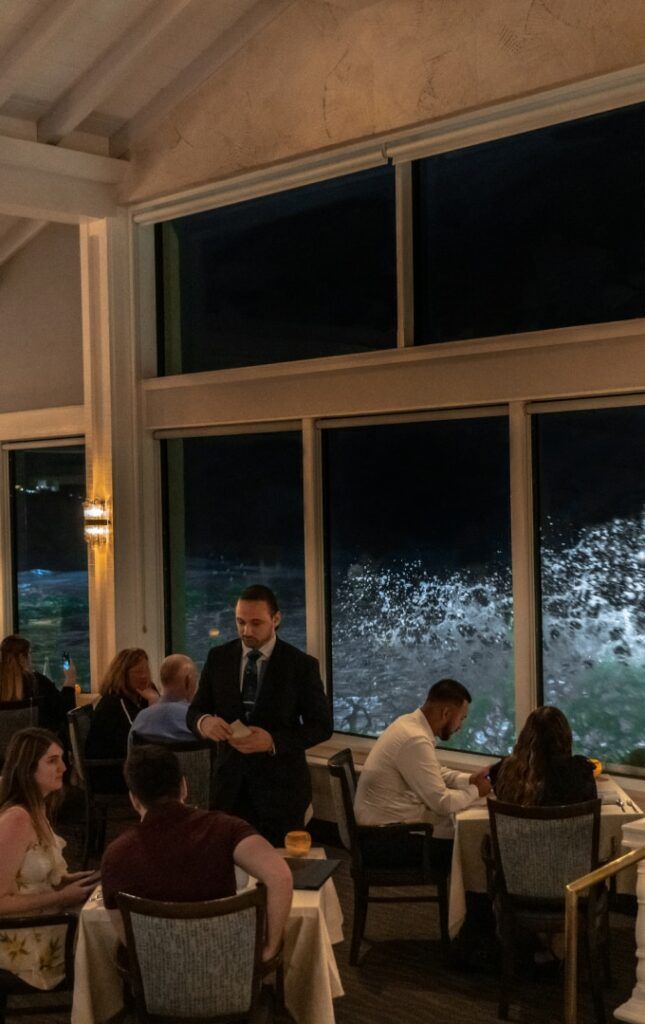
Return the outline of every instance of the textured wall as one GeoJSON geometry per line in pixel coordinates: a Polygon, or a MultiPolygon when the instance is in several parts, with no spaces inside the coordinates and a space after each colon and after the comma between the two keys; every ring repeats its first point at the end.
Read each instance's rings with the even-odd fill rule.
{"type": "Polygon", "coordinates": [[[0,270],[0,413],[48,407],[81,404],[83,399],[82,339],[78,229],[72,226],[53,224],[46,228],[0,270]]]}
{"type": "Polygon", "coordinates": [[[437,118],[456,111],[645,62],[645,5],[643,0],[295,0],[290,7],[174,111],[165,124],[133,152],[133,166],[123,197],[142,198],[170,192],[332,145],[437,118]]]}

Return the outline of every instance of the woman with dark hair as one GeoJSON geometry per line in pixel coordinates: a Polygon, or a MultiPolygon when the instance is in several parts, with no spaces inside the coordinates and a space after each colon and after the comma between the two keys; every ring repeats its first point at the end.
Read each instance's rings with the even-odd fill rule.
{"type": "Polygon", "coordinates": [[[52,913],[59,909],[80,905],[86,900],[97,880],[97,873],[87,871],[69,874],[62,852],[64,841],[54,834],[50,821],[52,811],[60,796],[65,768],[61,745],[52,733],[37,727],[18,731],[12,738],[8,747],[0,785],[0,959],[0,969],[10,971],[35,988],[52,989],[64,977],[64,926],[37,927],[15,931],[2,929],[2,915],[22,915],[34,913],[52,913]]]}
{"type": "Polygon", "coordinates": [[[491,770],[491,778],[497,798],[504,802],[528,806],[553,806],[577,803],[596,798],[597,793],[592,764],[583,755],[572,756],[572,732],[566,716],[555,706],[543,706],[534,710],[529,716],[517,740],[512,754],[504,759],[491,770]]]}
{"type": "MultiPolygon", "coordinates": [[[[139,711],[158,700],[159,695],[152,682],[147,654],[142,648],[128,648],[121,651],[113,658],[100,685],[101,698],[95,708],[84,752],[88,758],[125,760],[127,755],[128,738],[131,726],[139,711]]],[[[118,793],[127,791],[121,768],[107,766],[95,768],[92,774],[92,780],[95,791],[103,793],[118,793]]]]}
{"type": "Polygon", "coordinates": [[[66,715],[75,705],[76,672],[72,663],[64,672],[63,690],[59,691],[50,679],[32,668],[30,657],[30,643],[26,638],[16,635],[8,635],[0,645],[0,701],[5,702],[33,699],[39,700],[39,725],[56,733],[67,748],[68,742],[66,715]]]}

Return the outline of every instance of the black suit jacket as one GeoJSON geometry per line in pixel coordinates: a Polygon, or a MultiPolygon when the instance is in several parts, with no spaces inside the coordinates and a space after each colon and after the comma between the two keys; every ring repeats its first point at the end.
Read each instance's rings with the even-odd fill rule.
{"type": "MultiPolygon", "coordinates": [[[[280,820],[301,818],[311,799],[311,783],[305,755],[306,749],[328,738],[334,730],[328,701],[323,689],[317,660],[278,638],[271,656],[264,669],[256,702],[249,724],[265,728],[273,738],[276,753],[241,754],[226,743],[218,744],[217,807],[225,811],[232,810],[242,785],[245,780],[254,807],[261,809],[263,817],[280,820]]],[[[214,714],[229,722],[245,718],[240,689],[242,645],[239,639],[211,649],[201,675],[198,691],[187,714],[187,724],[198,736],[197,723],[203,714],[214,714]]]]}

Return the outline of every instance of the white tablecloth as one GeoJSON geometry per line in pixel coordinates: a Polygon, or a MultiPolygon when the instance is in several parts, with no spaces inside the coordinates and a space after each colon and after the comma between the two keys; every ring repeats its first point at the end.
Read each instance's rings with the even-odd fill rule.
{"type": "MultiPolygon", "coordinates": [[[[485,867],[481,857],[481,845],[483,836],[489,832],[489,822],[486,801],[482,799],[457,815],[451,872],[449,902],[449,929],[451,937],[455,937],[463,924],[466,912],[465,891],[486,892],[486,878],[485,867]]],[[[608,777],[600,777],[597,782],[598,794],[602,800],[599,856],[602,860],[621,854],[622,824],[643,817],[643,812],[631,802],[628,796],[614,780],[608,777]],[[620,798],[626,802],[625,811],[616,803],[620,798]]],[[[634,892],[634,871],[621,873],[618,877],[619,892],[634,892]]]]}
{"type": "MultiPolygon", "coordinates": [[[[299,1024],[334,1024],[333,999],[344,994],[332,946],[343,940],[343,917],[332,878],[318,891],[294,890],[292,907],[285,933],[285,999],[288,1009],[299,1024]]],[[[75,961],[75,980],[71,1024],[103,1024],[122,1009],[122,986],[115,964],[117,941],[98,889],[83,908],[80,916],[75,961]]],[[[309,856],[324,857],[324,850],[312,849],[309,856]]]]}

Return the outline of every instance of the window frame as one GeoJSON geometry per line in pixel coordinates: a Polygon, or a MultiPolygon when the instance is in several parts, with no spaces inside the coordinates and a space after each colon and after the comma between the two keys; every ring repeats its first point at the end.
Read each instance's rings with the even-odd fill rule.
{"type": "MultiPolygon", "coordinates": [[[[148,316],[145,373],[142,378],[143,430],[154,441],[163,436],[190,436],[207,431],[269,429],[278,422],[300,423],[303,438],[305,521],[305,569],[308,651],[321,658],[326,645],[322,513],[321,431],[331,424],[361,417],[479,415],[475,410],[503,406],[508,413],[510,444],[512,565],[514,610],[516,726],[519,730],[538,699],[537,605],[533,500],[532,415],[537,412],[645,403],[645,364],[642,358],[645,318],[411,347],[414,331],[411,297],[412,217],[409,161],[644,101],[645,83],[624,71],[445,119],[418,129],[391,133],[377,145],[345,146],[325,157],[320,154],[172,196],[138,204],[131,209],[134,233],[149,233],[151,225],[167,219],[372,166],[390,157],[396,168],[398,332],[397,349],[171,377],[155,378],[150,339],[155,332],[148,316]]],[[[480,755],[446,753],[446,763],[477,767],[486,760],[480,755]]],[[[149,304],[154,289],[148,257],[147,272],[137,276],[149,304]]],[[[352,737],[354,749],[369,749],[374,741],[352,737]]]]}

